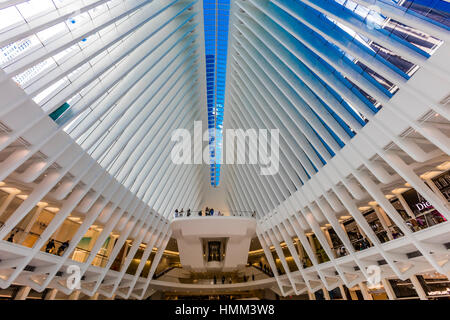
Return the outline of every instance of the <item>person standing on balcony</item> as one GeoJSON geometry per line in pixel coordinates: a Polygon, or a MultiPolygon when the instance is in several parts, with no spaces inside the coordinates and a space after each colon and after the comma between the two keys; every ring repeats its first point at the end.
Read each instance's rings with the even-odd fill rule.
{"type": "Polygon", "coordinates": [[[7,241],[12,243],[14,242],[14,238],[16,234],[14,231],[13,231],[9,237],[8,237],[7,241]]]}
{"type": "Polygon", "coordinates": [[[68,247],[69,246],[69,242],[68,240],[61,244],[62,245],[58,248],[57,255],[60,256],[65,252],[65,251],[68,247]]]}
{"type": "Polygon", "coordinates": [[[45,251],[45,252],[49,253],[53,253],[52,252],[55,248],[55,244],[53,239],[50,239],[46,246],[45,251]]]}

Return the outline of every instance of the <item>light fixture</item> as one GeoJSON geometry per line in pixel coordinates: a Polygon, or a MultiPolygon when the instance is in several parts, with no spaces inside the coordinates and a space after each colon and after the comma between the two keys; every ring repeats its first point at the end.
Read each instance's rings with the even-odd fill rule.
{"type": "Polygon", "coordinates": [[[9,187],[5,187],[0,189],[10,194],[18,194],[22,191],[20,189],[9,187]]]}
{"type": "Polygon", "coordinates": [[[419,176],[421,177],[421,178],[425,180],[431,179],[438,175],[442,173],[442,171],[429,171],[419,176]]]}
{"type": "Polygon", "coordinates": [[[394,194],[402,194],[402,193],[407,191],[410,189],[406,188],[395,188],[397,189],[393,189],[392,192],[394,194]]]}
{"type": "Polygon", "coordinates": [[[443,163],[442,164],[437,166],[436,168],[440,170],[445,171],[450,170],[450,161],[447,161],[443,163]]]}

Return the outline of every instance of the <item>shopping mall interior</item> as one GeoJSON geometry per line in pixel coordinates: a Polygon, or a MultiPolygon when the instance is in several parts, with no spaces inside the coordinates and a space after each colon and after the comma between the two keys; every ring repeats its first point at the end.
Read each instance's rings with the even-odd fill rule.
{"type": "Polygon", "coordinates": [[[450,300],[450,2],[441,0],[0,0],[0,300],[450,300]]]}

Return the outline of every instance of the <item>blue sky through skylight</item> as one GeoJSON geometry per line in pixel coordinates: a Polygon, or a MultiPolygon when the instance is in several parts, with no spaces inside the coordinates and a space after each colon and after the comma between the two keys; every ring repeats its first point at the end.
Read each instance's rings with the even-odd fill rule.
{"type": "Polygon", "coordinates": [[[229,19],[230,0],[203,0],[205,43],[206,68],[207,104],[209,139],[209,149],[211,162],[210,169],[210,175],[211,185],[215,187],[219,185],[221,168],[219,158],[221,160],[223,135],[222,135],[225,93],[226,71],[228,39],[229,19]]]}

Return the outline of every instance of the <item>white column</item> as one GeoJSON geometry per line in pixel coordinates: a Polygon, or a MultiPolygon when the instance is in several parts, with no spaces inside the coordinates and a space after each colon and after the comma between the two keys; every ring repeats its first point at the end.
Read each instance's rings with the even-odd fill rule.
{"type": "Polygon", "coordinates": [[[331,300],[328,290],[324,287],[322,289],[325,299],[326,300],[331,300]]]}
{"type": "MultiPolygon", "coordinates": [[[[10,193],[7,197],[3,202],[1,206],[0,207],[0,218],[1,216],[12,201],[18,193],[10,193]]],[[[5,220],[4,222],[6,222],[5,220]]]]}
{"type": "Polygon", "coordinates": [[[332,247],[333,249],[333,243],[331,239],[331,236],[330,236],[328,228],[324,228],[326,229],[323,229],[324,234],[327,241],[331,249],[332,247]]]}
{"type": "Polygon", "coordinates": [[[373,300],[373,298],[371,294],[370,294],[366,284],[363,282],[362,282],[358,284],[364,299],[365,300],[373,300]]]}
{"type": "Polygon", "coordinates": [[[414,275],[410,277],[410,279],[421,301],[422,300],[428,300],[428,297],[427,299],[426,294],[416,275],[414,275]]]}
{"type": "Polygon", "coordinates": [[[348,234],[345,226],[343,222],[339,222],[340,225],[345,233],[346,234],[348,234]]]}
{"type": "Polygon", "coordinates": [[[302,261],[304,257],[305,257],[303,252],[303,248],[299,240],[297,238],[296,243],[296,244],[300,260],[302,261]]]}
{"type": "Polygon", "coordinates": [[[397,194],[397,197],[400,202],[407,213],[410,217],[414,219],[415,217],[415,216],[413,212],[402,195],[401,194],[397,194]]]}
{"type": "MultiPolygon", "coordinates": [[[[362,229],[356,221],[355,219],[355,223],[359,232],[363,238],[364,238],[369,242],[372,247],[373,245],[373,244],[367,235],[362,229]]],[[[364,219],[366,219],[365,216],[364,219]]]]}
{"type": "Polygon", "coordinates": [[[22,244],[26,239],[28,234],[31,230],[36,221],[39,217],[42,211],[45,207],[46,206],[37,206],[35,211],[32,216],[32,217],[25,228],[23,232],[19,238],[17,242],[17,243],[22,244]]]}
{"type": "Polygon", "coordinates": [[[98,300],[99,293],[97,291],[93,296],[88,299],[90,300],[98,300]]]}
{"type": "Polygon", "coordinates": [[[125,243],[125,246],[122,257],[121,256],[120,271],[126,259],[128,253],[131,247],[130,243],[132,242],[129,240],[128,239],[125,243]]]}
{"type": "Polygon", "coordinates": [[[31,289],[32,288],[28,286],[24,286],[23,288],[22,286],[14,298],[14,300],[26,300],[27,297],[31,289]]]}
{"type": "Polygon", "coordinates": [[[443,202],[447,202],[448,201],[442,193],[437,187],[435,183],[430,179],[426,179],[425,181],[434,192],[443,202]]]}
{"type": "Polygon", "coordinates": [[[390,283],[388,279],[384,278],[383,277],[382,282],[383,286],[386,293],[390,301],[391,300],[396,300],[396,296],[390,283]]]}
{"type": "Polygon", "coordinates": [[[386,232],[389,239],[392,240],[393,238],[393,237],[392,233],[387,224],[381,212],[382,209],[377,205],[373,205],[370,207],[372,207],[383,228],[386,232]]]}
{"type": "Polygon", "coordinates": [[[44,299],[45,300],[54,300],[57,294],[58,290],[56,289],[51,289],[46,295],[44,299]]]}
{"type": "Polygon", "coordinates": [[[347,296],[344,288],[343,285],[340,285],[339,287],[343,300],[348,300],[348,297],[347,296]]]}
{"type": "Polygon", "coordinates": [[[80,295],[80,291],[78,290],[73,291],[70,295],[69,294],[68,300],[78,300],[80,295]]]}
{"type": "MultiPolygon", "coordinates": [[[[310,245],[314,255],[317,260],[319,259],[318,256],[318,254],[315,242],[311,234],[307,235],[307,237],[309,241],[310,245]]],[[[311,259],[312,261],[312,258],[311,259]]]]}

